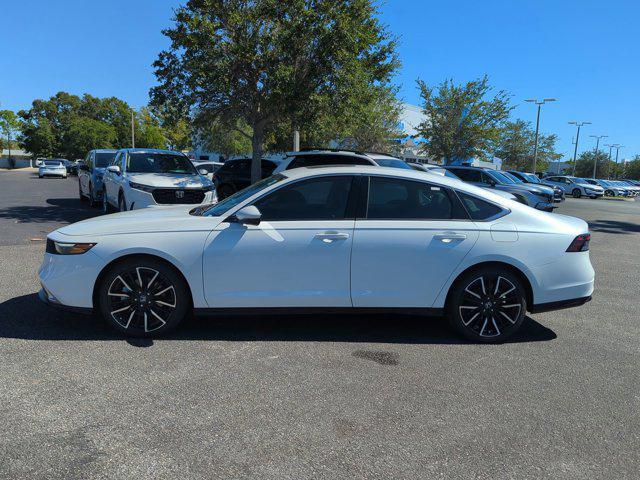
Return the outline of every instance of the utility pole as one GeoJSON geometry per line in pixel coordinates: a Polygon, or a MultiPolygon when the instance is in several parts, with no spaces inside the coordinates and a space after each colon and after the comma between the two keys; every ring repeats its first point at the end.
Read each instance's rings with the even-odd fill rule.
{"type": "Polygon", "coordinates": [[[556,98],[546,98],[540,101],[536,99],[526,99],[525,102],[534,103],[537,105],[537,113],[536,128],[534,149],[534,153],[532,165],[532,172],[535,176],[536,170],[537,156],[538,150],[539,128],[541,106],[546,103],[556,101],[556,98]]]}
{"type": "Polygon", "coordinates": [[[576,163],[577,159],[577,152],[579,139],[580,129],[583,125],[591,124],[591,122],[580,122],[572,121],[567,123],[577,126],[577,133],[575,143],[574,153],[573,160],[573,167],[572,176],[575,176],[576,163]]]}
{"type": "Polygon", "coordinates": [[[616,155],[615,160],[616,166],[618,163],[618,159],[619,149],[625,147],[622,145],[617,145],[615,146],[616,150],[616,155]]]}
{"type": "Polygon", "coordinates": [[[609,147],[609,162],[607,165],[607,179],[610,179],[610,173],[611,167],[610,169],[610,164],[612,161],[612,149],[618,144],[606,144],[603,146],[608,147],[609,147]]]}
{"type": "Polygon", "coordinates": [[[135,127],[134,112],[135,111],[131,110],[131,140],[132,148],[135,148],[135,127]]]}
{"type": "Polygon", "coordinates": [[[595,179],[596,177],[596,173],[597,161],[599,150],[599,143],[601,138],[606,138],[609,136],[607,135],[590,135],[590,137],[595,138],[597,140],[594,158],[594,162],[593,169],[592,178],[595,179]]]}
{"type": "Polygon", "coordinates": [[[293,151],[296,152],[300,151],[300,133],[299,129],[295,126],[293,133],[293,151]]]}

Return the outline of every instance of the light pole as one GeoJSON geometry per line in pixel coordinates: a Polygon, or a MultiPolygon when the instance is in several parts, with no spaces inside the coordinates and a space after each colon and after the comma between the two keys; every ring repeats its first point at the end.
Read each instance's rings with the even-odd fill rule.
{"type": "Polygon", "coordinates": [[[617,145],[615,146],[616,150],[616,156],[615,160],[616,166],[618,163],[618,159],[619,149],[625,147],[622,145],[617,145]]]}
{"type": "Polygon", "coordinates": [[[616,144],[606,144],[603,146],[608,147],[609,147],[609,162],[607,165],[607,177],[609,180],[610,176],[610,164],[612,160],[612,149],[616,147],[618,145],[616,144]]]}
{"type": "Polygon", "coordinates": [[[590,135],[590,137],[595,138],[596,138],[597,141],[596,146],[594,158],[594,162],[592,178],[596,178],[597,157],[599,152],[599,142],[601,138],[606,138],[609,136],[607,135],[590,135]]]}
{"type": "Polygon", "coordinates": [[[567,123],[577,126],[577,132],[574,151],[573,162],[573,169],[572,176],[575,176],[575,172],[577,157],[577,152],[579,139],[580,129],[583,125],[591,124],[591,122],[582,122],[572,121],[567,123]]]}
{"type": "Polygon", "coordinates": [[[545,98],[540,101],[536,99],[526,99],[525,102],[534,103],[538,106],[537,111],[536,130],[535,137],[534,152],[532,168],[532,173],[535,174],[536,172],[536,166],[538,149],[539,127],[541,107],[544,103],[556,101],[556,98],[545,98]]]}

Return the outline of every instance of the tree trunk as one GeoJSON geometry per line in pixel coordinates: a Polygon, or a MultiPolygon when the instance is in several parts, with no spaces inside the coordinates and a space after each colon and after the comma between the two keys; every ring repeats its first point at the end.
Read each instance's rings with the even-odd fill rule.
{"type": "Polygon", "coordinates": [[[253,125],[252,146],[251,178],[251,184],[255,183],[261,179],[261,166],[262,148],[264,136],[263,125],[253,125]]]}

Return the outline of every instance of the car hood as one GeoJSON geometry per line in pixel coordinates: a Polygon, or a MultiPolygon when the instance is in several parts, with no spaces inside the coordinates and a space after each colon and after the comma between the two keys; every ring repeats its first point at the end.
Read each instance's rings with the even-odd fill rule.
{"type": "Polygon", "coordinates": [[[524,187],[529,191],[533,193],[549,195],[553,195],[554,194],[554,190],[552,187],[548,186],[528,184],[518,184],[518,186],[520,186],[524,187]]]}
{"type": "Polygon", "coordinates": [[[209,186],[212,184],[210,180],[200,175],[182,174],[140,173],[131,173],[127,175],[129,180],[129,181],[152,187],[163,188],[197,188],[205,186],[209,186]]]}
{"type": "Polygon", "coordinates": [[[189,211],[193,209],[194,205],[168,206],[153,206],[143,209],[101,216],[75,223],[56,230],[57,234],[68,236],[96,236],[124,234],[183,231],[191,231],[212,230],[221,221],[221,217],[207,217],[190,215],[189,211]]]}

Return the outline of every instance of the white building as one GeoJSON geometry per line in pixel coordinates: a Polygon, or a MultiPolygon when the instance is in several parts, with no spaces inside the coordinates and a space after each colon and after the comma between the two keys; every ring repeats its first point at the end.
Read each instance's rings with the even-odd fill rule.
{"type": "Polygon", "coordinates": [[[15,168],[22,168],[31,166],[32,158],[31,154],[19,149],[2,149],[0,153],[0,168],[9,168],[9,154],[15,162],[15,168]]]}

